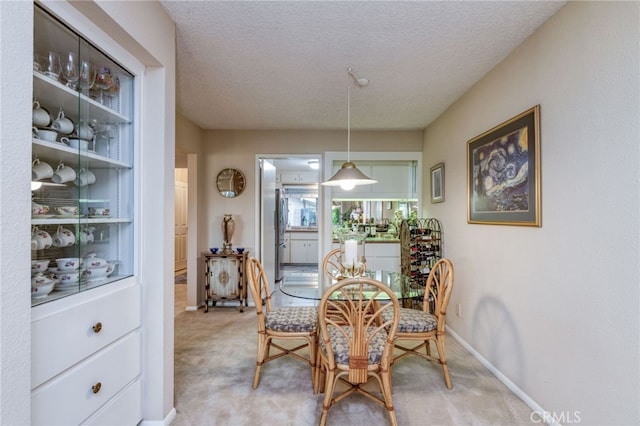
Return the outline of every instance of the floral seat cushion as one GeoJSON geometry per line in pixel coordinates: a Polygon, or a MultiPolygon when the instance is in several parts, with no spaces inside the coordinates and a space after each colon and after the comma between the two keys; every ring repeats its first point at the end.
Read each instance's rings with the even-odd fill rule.
{"type": "MultiPolygon", "coordinates": [[[[327,328],[335,358],[335,363],[346,368],[349,366],[349,342],[342,332],[336,326],[330,325],[327,328]]],[[[388,334],[383,330],[379,330],[371,340],[369,345],[368,356],[368,365],[374,365],[380,363],[388,334]]],[[[324,340],[320,338],[320,349],[326,354],[326,346],[324,340]]],[[[350,339],[352,336],[352,328],[347,326],[341,328],[346,331],[350,339]]],[[[369,327],[367,333],[368,338],[375,329],[374,327],[369,327]]]]}
{"type": "MultiPolygon", "coordinates": [[[[435,315],[418,310],[407,308],[400,308],[397,332],[404,333],[418,333],[431,331],[437,329],[437,319],[435,315]]],[[[393,314],[393,310],[386,310],[382,312],[382,314],[385,321],[389,320],[393,314]]]]}
{"type": "Polygon", "coordinates": [[[274,309],[265,315],[265,325],[267,329],[285,332],[312,332],[317,330],[317,325],[318,315],[316,307],[279,307],[274,309]]]}

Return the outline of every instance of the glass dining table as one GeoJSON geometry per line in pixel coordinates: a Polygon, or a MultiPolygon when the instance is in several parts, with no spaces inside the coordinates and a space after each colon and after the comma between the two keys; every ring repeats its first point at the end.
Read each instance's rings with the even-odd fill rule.
{"type": "MultiPolygon", "coordinates": [[[[381,270],[367,270],[363,277],[377,280],[387,285],[393,291],[401,305],[407,306],[417,300],[421,300],[424,294],[424,287],[416,283],[409,277],[396,272],[381,270]]],[[[317,286],[308,286],[289,285],[286,279],[281,280],[279,284],[279,289],[284,295],[300,299],[304,299],[319,302],[326,291],[333,285],[337,283],[340,278],[336,277],[330,277],[325,274],[319,274],[317,286]]],[[[387,294],[381,293],[376,296],[379,300],[385,300],[387,294]]],[[[334,297],[338,298],[337,293],[334,297]]]]}

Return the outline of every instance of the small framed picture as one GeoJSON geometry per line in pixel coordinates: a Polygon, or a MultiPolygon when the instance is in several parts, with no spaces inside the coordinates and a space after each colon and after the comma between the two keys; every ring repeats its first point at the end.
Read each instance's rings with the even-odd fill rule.
{"type": "Polygon", "coordinates": [[[430,168],[431,176],[431,203],[439,203],[444,201],[444,163],[440,163],[430,168]]]}

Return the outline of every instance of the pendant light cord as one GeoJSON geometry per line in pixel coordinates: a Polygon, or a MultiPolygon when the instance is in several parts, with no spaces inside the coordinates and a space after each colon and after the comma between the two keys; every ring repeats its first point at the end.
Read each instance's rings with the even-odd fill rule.
{"type": "Polygon", "coordinates": [[[348,106],[347,110],[348,118],[348,127],[347,125],[348,131],[348,145],[347,158],[347,162],[350,162],[350,109],[350,102],[351,72],[351,68],[349,68],[348,73],[348,106]]]}

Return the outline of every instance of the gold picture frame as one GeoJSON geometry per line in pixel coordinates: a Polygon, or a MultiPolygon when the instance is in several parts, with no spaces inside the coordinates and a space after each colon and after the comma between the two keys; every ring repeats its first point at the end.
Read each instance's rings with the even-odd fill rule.
{"type": "Polygon", "coordinates": [[[516,225],[541,227],[540,128],[540,105],[537,105],[468,141],[467,152],[467,197],[468,223],[474,224],[516,225]]]}

